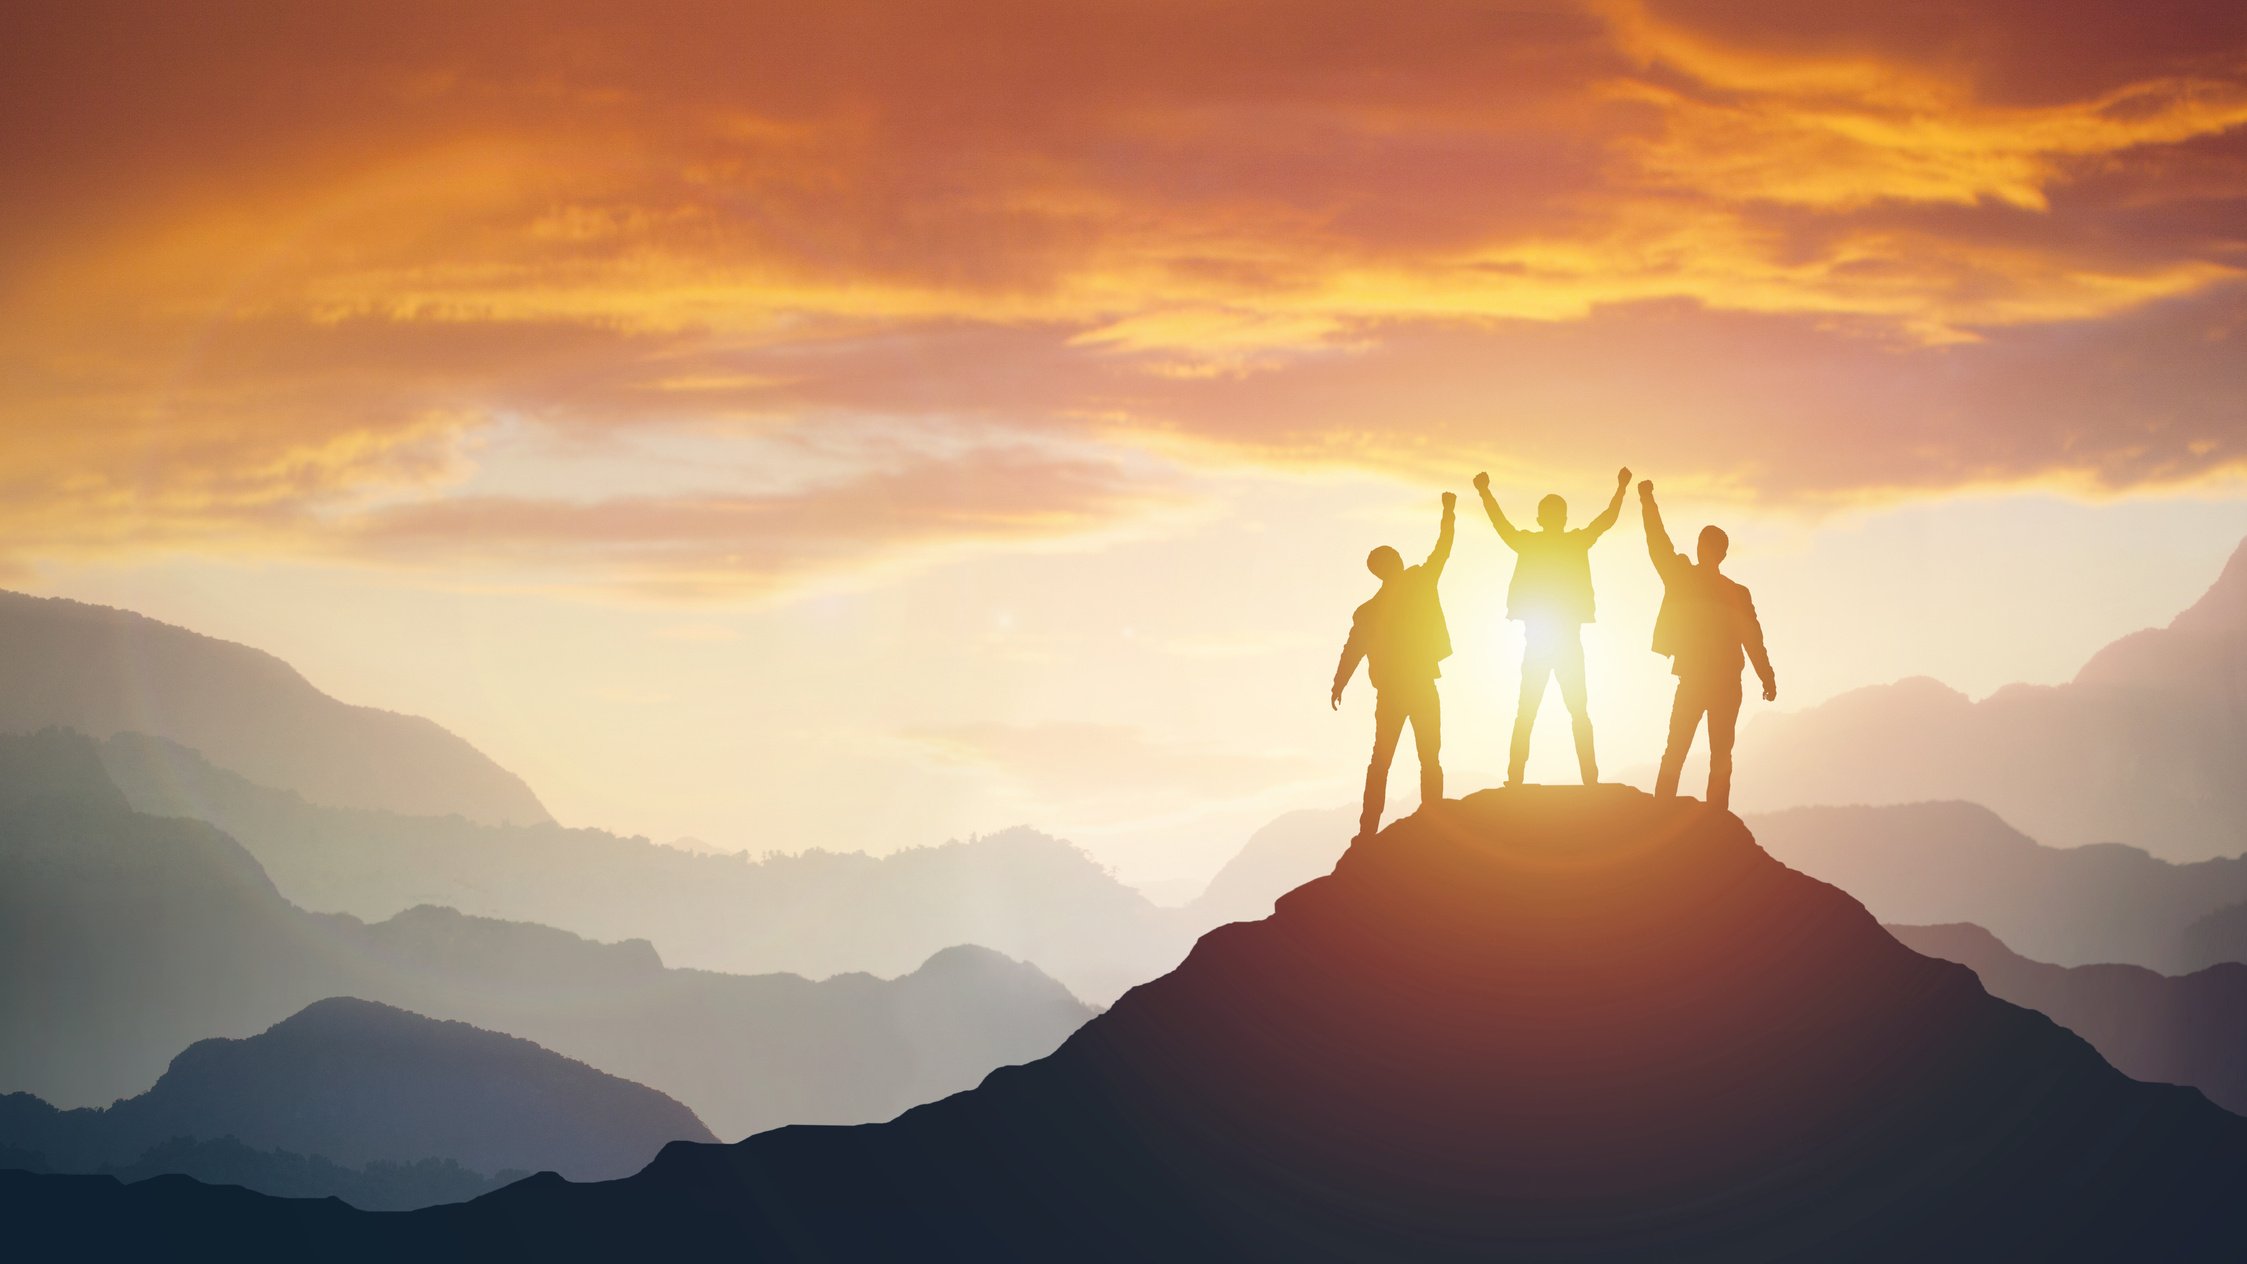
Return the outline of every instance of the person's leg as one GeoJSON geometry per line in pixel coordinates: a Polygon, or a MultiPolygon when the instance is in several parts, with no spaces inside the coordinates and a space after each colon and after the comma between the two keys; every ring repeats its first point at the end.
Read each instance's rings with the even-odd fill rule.
{"type": "Polygon", "coordinates": [[[1394,753],[1404,724],[1406,709],[1394,690],[1379,690],[1376,699],[1374,745],[1364,788],[1359,838],[1369,838],[1377,832],[1385,803],[1386,784],[1394,753]]]}
{"type": "Polygon", "coordinates": [[[1700,691],[1692,681],[1679,677],[1668,728],[1668,737],[1657,780],[1655,793],[1657,797],[1671,797],[1675,795],[1684,763],[1705,705],[1700,698],[1700,691]]]}
{"type": "Polygon", "coordinates": [[[1421,800],[1423,809],[1441,803],[1444,797],[1443,774],[1440,762],[1441,730],[1440,697],[1436,683],[1432,680],[1426,684],[1424,693],[1416,698],[1410,715],[1419,763],[1421,800]]]}
{"type": "Polygon", "coordinates": [[[1540,623],[1525,623],[1526,639],[1516,716],[1509,755],[1508,784],[1523,784],[1532,728],[1552,667],[1551,645],[1540,623]]]}
{"type": "Polygon", "coordinates": [[[1742,689],[1736,676],[1726,688],[1721,685],[1711,689],[1707,704],[1707,714],[1710,757],[1707,801],[1710,806],[1728,810],[1733,763],[1733,751],[1737,720],[1742,704],[1742,689]]]}
{"type": "Polygon", "coordinates": [[[1599,781],[1591,721],[1589,716],[1584,662],[1580,625],[1571,625],[1563,631],[1555,652],[1554,667],[1564,701],[1570,714],[1575,747],[1583,785],[1596,785],[1599,781]]]}

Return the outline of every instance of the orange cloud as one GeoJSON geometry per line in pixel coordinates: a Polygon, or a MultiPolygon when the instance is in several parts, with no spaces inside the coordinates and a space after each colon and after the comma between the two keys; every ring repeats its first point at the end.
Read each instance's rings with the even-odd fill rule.
{"type": "Polygon", "coordinates": [[[683,590],[725,584],[730,555],[764,577],[914,553],[924,539],[1015,538],[1138,512],[1166,492],[1062,477],[1053,502],[984,480],[996,517],[934,502],[878,531],[800,501],[494,497],[476,489],[473,435],[499,417],[588,437],[670,428],[813,429],[882,417],[968,451],[992,428],[1197,459],[1369,464],[1416,471],[1503,460],[1605,466],[1624,455],[1754,494],[1846,496],[2050,476],[2114,485],[2192,477],[2241,459],[2240,285],[2247,262],[2247,28],[2236,5],[2184,0],[2131,13],[2091,4],[1800,5],[1764,0],[1617,0],[1528,10],[1434,0],[1378,14],[1340,2],[651,4],[402,3],[364,14],[262,2],[192,8],[148,2],[77,5],[0,33],[0,140],[22,193],[0,208],[0,440],[33,552],[256,546],[414,561],[450,548],[518,564],[561,555],[683,590]]]}
{"type": "MultiPolygon", "coordinates": [[[[1602,0],[1620,48],[1645,70],[1669,70],[1687,76],[1683,87],[1634,76],[1607,87],[1615,100],[1646,104],[1663,120],[1654,134],[1626,139],[1618,148],[1636,174],[1727,202],[1755,200],[1841,211],[1885,200],[1973,205],[1987,200],[2041,212],[2051,210],[2050,191],[2090,161],[2149,146],[2168,146],[2225,133],[2247,122],[2247,50],[2235,45],[2213,59],[2179,58],[2173,73],[2123,81],[2091,94],[2030,105],[1989,100],[1973,74],[1852,47],[1774,51],[1743,47],[1656,15],[1646,0],[1602,0]]],[[[2195,288],[2182,277],[2163,294],[2195,288]]]]}

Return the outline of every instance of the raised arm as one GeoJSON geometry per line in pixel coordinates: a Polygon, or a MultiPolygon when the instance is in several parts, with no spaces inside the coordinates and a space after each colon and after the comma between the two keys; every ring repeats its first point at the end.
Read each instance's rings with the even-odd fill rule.
{"type": "Polygon", "coordinates": [[[1657,572],[1666,576],[1678,560],[1678,555],[1663,524],[1654,495],[1652,481],[1642,481],[1639,485],[1643,521],[1650,555],[1657,572]]]}
{"type": "Polygon", "coordinates": [[[1454,539],[1456,495],[1446,490],[1442,495],[1442,511],[1438,539],[1424,566],[1432,578],[1440,578],[1441,572],[1449,557],[1454,539]]]}
{"type": "Polygon", "coordinates": [[[1519,548],[1518,538],[1520,534],[1503,513],[1489,487],[1489,476],[1485,473],[1478,473],[1473,481],[1486,511],[1501,540],[1510,547],[1519,548]]]}
{"type": "Polygon", "coordinates": [[[1619,471],[1616,485],[1610,501],[1604,510],[1589,523],[1585,529],[1591,539],[1595,541],[1615,525],[1618,520],[1622,503],[1630,482],[1631,472],[1627,467],[1619,471]]]}

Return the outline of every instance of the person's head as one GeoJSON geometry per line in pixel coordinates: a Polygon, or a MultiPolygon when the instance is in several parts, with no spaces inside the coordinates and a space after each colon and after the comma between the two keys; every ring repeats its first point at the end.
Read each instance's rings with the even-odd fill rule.
{"type": "Polygon", "coordinates": [[[1720,565],[1728,553],[1728,536],[1720,527],[1710,525],[1703,528],[1699,535],[1697,545],[1697,555],[1699,563],[1706,567],[1714,568],[1720,565]]]}
{"type": "Polygon", "coordinates": [[[1404,566],[1401,556],[1394,548],[1385,545],[1376,548],[1370,552],[1366,560],[1367,569],[1385,583],[1403,573],[1404,566]]]}
{"type": "Polygon", "coordinates": [[[1541,529],[1549,531],[1559,531],[1565,528],[1567,517],[1567,507],[1564,498],[1557,494],[1549,494],[1539,502],[1537,513],[1537,521],[1541,529]]]}

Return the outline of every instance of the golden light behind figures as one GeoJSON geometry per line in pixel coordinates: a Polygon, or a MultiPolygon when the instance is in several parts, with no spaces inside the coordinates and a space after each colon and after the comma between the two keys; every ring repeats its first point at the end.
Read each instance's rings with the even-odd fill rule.
{"type": "MultiPolygon", "coordinates": [[[[1660,479],[1686,517],[1723,520],[1762,564],[1773,635],[1822,647],[1790,675],[1789,706],[1921,672],[1979,693],[2014,680],[2063,680],[2095,647],[2190,600],[2239,534],[2237,142],[2247,102],[2219,8],[2129,19],[2089,4],[2025,20],[2002,5],[1928,11],[1626,3],[1571,5],[1226,5],[1192,15],[1135,5],[747,8],[693,4],[560,16],[423,4],[321,19],[118,4],[114,21],[19,23],[0,111],[20,189],[0,226],[8,569],[18,587],[133,607],[277,650],[339,694],[436,715],[545,787],[566,819],[757,846],[887,849],[1030,818],[1071,832],[1134,878],[1187,891],[1219,863],[1210,847],[1286,807],[1355,793],[1289,684],[1332,651],[1307,629],[1348,589],[1348,565],[1409,503],[1487,467],[1508,497],[1596,484],[1622,460],[1660,479]],[[843,769],[899,787],[895,798],[826,793],[843,769]],[[791,716],[787,739],[739,725],[744,712],[791,716]]],[[[1658,685],[1609,619],[1586,639],[1611,769],[1652,765],[1662,734],[1619,698],[1658,685]]],[[[1490,560],[1462,547],[1454,603],[1464,631],[1502,663],[1520,654],[1475,608],[1490,560]]],[[[1459,715],[1459,766],[1502,776],[1505,740],[1459,715]]],[[[1618,619],[1650,619],[1652,591],[1594,559],[1618,619]]],[[[1479,697],[1511,697],[1511,667],[1460,665],[1479,697]]]]}

